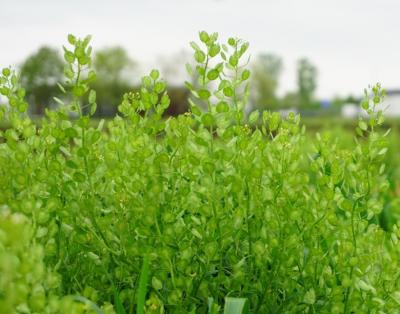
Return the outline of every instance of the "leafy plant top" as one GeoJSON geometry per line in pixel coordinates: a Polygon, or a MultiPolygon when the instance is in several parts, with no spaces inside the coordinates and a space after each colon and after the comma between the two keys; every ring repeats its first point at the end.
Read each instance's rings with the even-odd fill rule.
{"type": "Polygon", "coordinates": [[[379,215],[385,205],[388,187],[384,159],[387,149],[387,133],[383,134],[379,126],[384,122],[380,105],[384,92],[378,84],[366,92],[362,105],[369,118],[360,118],[353,147],[343,148],[331,133],[317,134],[311,145],[298,116],[292,113],[285,117],[276,112],[253,112],[246,116],[245,109],[249,95],[248,42],[234,38],[220,44],[217,34],[201,31],[198,43],[192,42],[195,64],[186,68],[197,80],[187,85],[191,92],[191,111],[165,120],[163,114],[170,104],[165,84],[156,69],[143,78],[140,92],[126,94],[114,119],[94,125],[91,119],[96,110],[96,92],[90,87],[96,76],[91,64],[90,37],[81,39],[68,35],[68,47],[64,47],[65,79],[59,85],[63,96],[56,98],[60,108],[47,112],[39,127],[28,117],[24,89],[20,86],[17,72],[5,67],[0,77],[0,91],[7,103],[0,107],[0,118],[12,126],[1,133],[0,158],[0,306],[9,313],[219,313],[226,303],[226,313],[236,313],[234,309],[256,313],[397,313],[400,301],[399,228],[385,231],[379,225],[379,215]]]}

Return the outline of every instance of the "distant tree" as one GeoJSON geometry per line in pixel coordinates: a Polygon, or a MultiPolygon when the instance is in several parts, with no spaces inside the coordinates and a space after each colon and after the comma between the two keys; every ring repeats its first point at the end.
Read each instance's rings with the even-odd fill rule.
{"type": "Polygon", "coordinates": [[[42,47],[36,52],[28,57],[23,63],[21,67],[21,83],[30,97],[28,100],[30,104],[33,108],[32,113],[39,115],[44,114],[44,109],[53,103],[53,97],[58,95],[60,92],[57,83],[61,81],[63,77],[63,62],[57,50],[46,46],[42,47]]]}
{"type": "Polygon", "coordinates": [[[277,97],[276,92],[283,66],[281,58],[276,55],[267,53],[269,54],[264,54],[258,55],[252,67],[252,91],[251,102],[253,108],[262,109],[277,109],[279,105],[279,101],[277,97]]]}
{"type": "Polygon", "coordinates": [[[123,94],[131,89],[134,74],[133,74],[136,64],[129,56],[125,49],[116,45],[115,47],[110,47],[99,50],[94,56],[93,63],[94,68],[97,74],[97,80],[91,85],[97,92],[98,115],[111,115],[115,113],[116,109],[122,98],[123,94]]]}
{"type": "Polygon", "coordinates": [[[300,101],[299,98],[299,94],[296,92],[287,92],[283,97],[281,101],[281,107],[287,109],[291,109],[298,108],[299,106],[300,101]]]}
{"type": "Polygon", "coordinates": [[[298,95],[299,97],[299,107],[304,108],[308,108],[313,107],[314,103],[314,95],[317,85],[317,69],[308,59],[304,58],[298,61],[297,68],[298,95]]]}
{"type": "Polygon", "coordinates": [[[131,74],[131,70],[135,68],[136,64],[129,56],[125,49],[119,46],[110,47],[104,48],[96,52],[94,56],[94,60],[93,64],[98,76],[101,81],[106,82],[126,82],[127,78],[131,74]]]}

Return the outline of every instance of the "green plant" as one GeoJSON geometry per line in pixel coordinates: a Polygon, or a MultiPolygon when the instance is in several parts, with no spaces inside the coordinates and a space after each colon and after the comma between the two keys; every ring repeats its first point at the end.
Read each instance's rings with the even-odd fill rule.
{"type": "MultiPolygon", "coordinates": [[[[250,70],[246,69],[248,43],[232,37],[224,44],[219,43],[217,34],[199,32],[200,44],[192,43],[196,65],[187,69],[199,79],[193,84],[187,83],[192,95],[190,112],[165,120],[161,117],[170,104],[165,83],[156,69],[144,77],[139,92],[125,94],[116,118],[94,126],[89,122],[96,109],[96,93],[90,87],[96,76],[91,66],[90,36],[82,39],[68,35],[69,47],[64,47],[65,81],[58,86],[65,96],[56,99],[59,105],[57,110],[49,110],[38,128],[26,113],[27,106],[17,76],[9,69],[3,69],[0,79],[0,93],[8,99],[9,106],[1,106],[2,121],[12,126],[1,134],[0,155],[0,201],[13,215],[24,214],[32,231],[25,240],[40,247],[43,253],[41,259],[49,272],[61,280],[57,286],[59,298],[76,294],[74,306],[82,305],[94,311],[125,313],[190,313],[216,311],[235,303],[252,313],[325,312],[342,313],[378,311],[395,313],[400,302],[398,226],[384,232],[377,221],[389,189],[384,163],[387,147],[387,136],[377,127],[384,122],[379,106],[383,93],[379,85],[373,87],[362,104],[370,118],[360,120],[354,145],[343,147],[327,132],[317,136],[312,146],[298,115],[291,114],[285,119],[275,112],[253,112],[246,118],[244,111],[248,99],[250,70]]],[[[9,299],[9,292],[2,288],[1,293],[9,299]]]]}

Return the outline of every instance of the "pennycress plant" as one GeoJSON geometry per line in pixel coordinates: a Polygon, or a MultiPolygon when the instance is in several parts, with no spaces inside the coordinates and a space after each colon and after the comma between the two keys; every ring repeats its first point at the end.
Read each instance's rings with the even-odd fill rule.
{"type": "MultiPolygon", "coordinates": [[[[225,297],[245,297],[251,313],[310,313],[396,312],[400,302],[398,227],[385,233],[379,224],[379,215],[384,205],[388,185],[383,161],[387,150],[387,136],[379,128],[383,121],[380,104],[383,93],[379,85],[373,87],[361,105],[370,117],[359,121],[354,147],[349,149],[341,148],[332,134],[324,133],[315,137],[313,150],[308,148],[305,128],[301,126],[299,115],[290,114],[285,118],[274,112],[252,112],[246,118],[245,111],[249,90],[248,43],[234,37],[220,44],[217,34],[201,31],[198,43],[192,42],[195,64],[187,70],[197,78],[193,83],[185,83],[191,92],[190,112],[177,117],[163,118],[170,102],[165,83],[156,69],[146,75],[138,92],[124,95],[116,118],[93,125],[91,118],[96,109],[96,93],[90,86],[96,76],[91,66],[90,36],[83,39],[68,35],[68,46],[64,47],[65,81],[58,84],[64,96],[56,99],[59,108],[47,111],[38,128],[26,113],[25,92],[18,82],[18,75],[10,69],[3,69],[0,79],[0,91],[9,104],[1,107],[1,118],[12,126],[2,133],[0,148],[0,204],[6,208],[0,218],[0,226],[12,226],[13,217],[22,217],[29,232],[7,236],[10,240],[22,239],[25,246],[33,245],[39,252],[37,260],[55,280],[50,286],[43,276],[37,279],[40,289],[28,282],[20,284],[28,293],[17,297],[0,284],[1,292],[10,308],[47,309],[47,313],[56,313],[66,301],[77,312],[86,310],[103,313],[219,313],[224,305],[242,301],[225,297]],[[40,291],[39,305],[30,299],[40,291]],[[56,306],[49,306],[54,295],[56,306]]],[[[4,256],[21,254],[5,242],[0,231],[0,263],[4,256]]]]}

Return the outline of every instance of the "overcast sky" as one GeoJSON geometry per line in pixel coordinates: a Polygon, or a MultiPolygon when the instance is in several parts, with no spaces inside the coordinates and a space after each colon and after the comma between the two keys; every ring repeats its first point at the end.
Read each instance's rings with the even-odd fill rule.
{"type": "Polygon", "coordinates": [[[385,88],[400,88],[400,0],[171,0],[108,0],[62,0],[0,0],[0,66],[14,65],[19,63],[28,55],[44,44],[59,47],[66,42],[66,34],[72,33],[82,36],[92,33],[94,49],[116,44],[124,46],[132,57],[142,63],[155,65],[159,55],[170,55],[188,47],[189,40],[197,39],[198,30],[217,31],[222,39],[232,36],[243,38],[250,42],[250,51],[253,56],[264,51],[279,54],[284,60],[284,72],[281,79],[281,93],[296,88],[295,72],[296,60],[301,57],[307,57],[318,67],[319,75],[317,95],[324,98],[351,93],[358,94],[370,83],[381,82],[385,88]]]}

